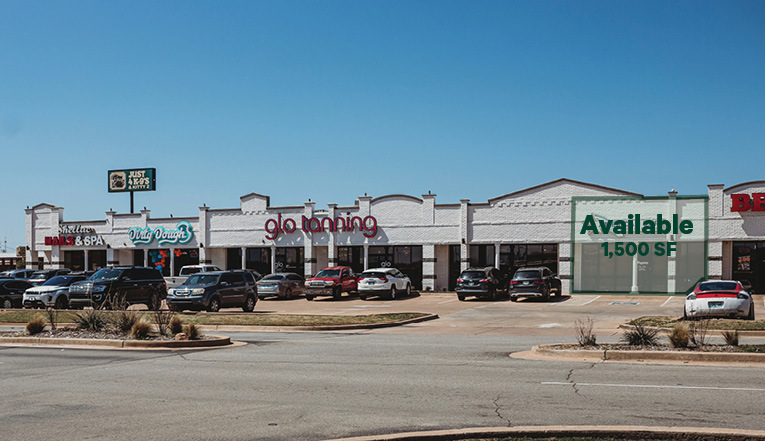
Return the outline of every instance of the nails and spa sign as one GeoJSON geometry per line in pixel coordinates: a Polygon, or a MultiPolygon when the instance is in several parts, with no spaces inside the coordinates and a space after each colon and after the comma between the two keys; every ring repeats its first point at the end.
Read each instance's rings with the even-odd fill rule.
{"type": "MultiPolygon", "coordinates": [[[[358,231],[362,232],[365,237],[369,238],[374,237],[377,233],[377,222],[375,217],[371,216],[367,216],[363,218],[356,216],[337,217],[333,219],[329,217],[318,218],[314,217],[308,218],[302,215],[301,230],[306,233],[337,232],[353,232],[358,231]]],[[[276,219],[269,219],[265,222],[266,238],[273,241],[280,233],[294,233],[297,229],[297,224],[295,220],[291,218],[282,219],[282,215],[280,213],[276,219]]]]}
{"type": "Polygon", "coordinates": [[[161,226],[152,229],[151,227],[142,228],[136,227],[130,228],[128,232],[129,239],[136,245],[141,244],[151,244],[155,239],[158,244],[186,244],[190,242],[194,235],[192,227],[190,223],[186,221],[177,222],[176,229],[168,230],[161,226]]]}

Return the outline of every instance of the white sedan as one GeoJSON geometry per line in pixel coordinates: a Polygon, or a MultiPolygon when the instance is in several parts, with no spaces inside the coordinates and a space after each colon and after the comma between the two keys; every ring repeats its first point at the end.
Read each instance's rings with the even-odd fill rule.
{"type": "Polygon", "coordinates": [[[358,278],[358,291],[361,299],[364,300],[370,296],[386,294],[393,300],[401,293],[407,296],[411,295],[411,282],[409,278],[398,270],[393,268],[366,269],[358,278]]]}
{"type": "Polygon", "coordinates": [[[754,303],[750,293],[746,292],[739,281],[706,281],[698,284],[694,291],[686,297],[684,312],[684,318],[713,317],[721,317],[742,318],[746,320],[755,320],[754,303]]]}

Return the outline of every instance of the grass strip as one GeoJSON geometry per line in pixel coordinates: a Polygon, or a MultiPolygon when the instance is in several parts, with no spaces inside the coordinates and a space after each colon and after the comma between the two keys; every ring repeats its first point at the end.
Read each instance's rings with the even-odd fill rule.
{"type": "MultiPolygon", "coordinates": [[[[390,323],[422,317],[428,315],[423,313],[399,313],[346,316],[316,315],[270,314],[261,314],[257,313],[251,314],[242,313],[238,314],[188,314],[182,313],[178,315],[184,323],[193,323],[199,325],[230,325],[253,326],[290,326],[301,327],[324,326],[355,325],[377,324],[390,323]]],[[[36,314],[41,314],[45,316],[45,312],[38,310],[15,310],[11,311],[0,311],[0,323],[14,323],[25,324],[36,314]]],[[[59,311],[58,316],[58,323],[74,323],[76,311],[59,311]]],[[[152,322],[153,317],[150,311],[139,311],[147,321],[152,322]]],[[[102,311],[107,316],[116,313],[113,311],[102,311]]]]}

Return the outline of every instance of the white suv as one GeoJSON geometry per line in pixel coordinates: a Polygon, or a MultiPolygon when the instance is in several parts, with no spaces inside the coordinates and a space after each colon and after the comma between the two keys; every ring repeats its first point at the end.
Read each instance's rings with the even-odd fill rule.
{"type": "Polygon", "coordinates": [[[358,291],[362,300],[366,300],[370,296],[388,295],[391,299],[395,299],[401,293],[407,296],[411,296],[411,282],[408,276],[405,275],[395,268],[366,269],[358,278],[358,291]]]}

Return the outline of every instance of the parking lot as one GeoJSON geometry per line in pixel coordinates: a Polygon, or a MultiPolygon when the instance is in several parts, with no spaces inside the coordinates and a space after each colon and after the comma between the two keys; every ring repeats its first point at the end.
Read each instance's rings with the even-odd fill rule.
{"type": "MultiPolygon", "coordinates": [[[[282,300],[270,298],[259,300],[255,312],[260,313],[353,315],[406,312],[421,312],[439,315],[439,320],[380,330],[374,332],[406,334],[520,335],[533,336],[557,335],[574,336],[574,322],[578,319],[592,318],[595,324],[595,332],[603,337],[618,332],[618,326],[634,318],[650,315],[682,315],[684,297],[662,295],[593,295],[581,294],[551,298],[549,302],[533,299],[528,299],[512,302],[505,299],[494,301],[471,299],[459,302],[455,293],[420,293],[411,297],[393,300],[385,299],[374,299],[363,301],[353,296],[345,296],[339,301],[326,298],[309,302],[304,299],[282,300]]],[[[756,296],[758,311],[763,301],[762,296],[756,296]]],[[[231,312],[242,311],[235,309],[227,309],[231,312]]]]}

